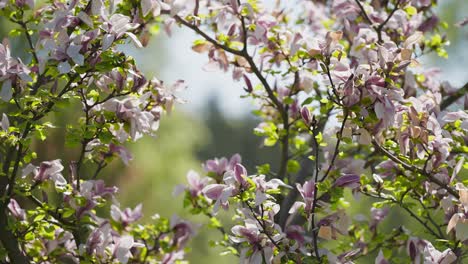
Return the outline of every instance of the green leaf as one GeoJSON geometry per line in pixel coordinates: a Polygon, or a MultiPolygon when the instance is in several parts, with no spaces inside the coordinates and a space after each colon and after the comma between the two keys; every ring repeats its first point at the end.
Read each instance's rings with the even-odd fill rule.
{"type": "Polygon", "coordinates": [[[64,213],[62,214],[63,218],[67,218],[71,216],[75,213],[75,210],[74,210],[70,208],[66,208],[64,213]]]}
{"type": "Polygon", "coordinates": [[[222,225],[220,221],[215,217],[211,217],[213,218],[210,218],[210,222],[209,227],[215,228],[219,228],[223,226],[222,225]]]}
{"type": "Polygon", "coordinates": [[[411,6],[408,6],[404,8],[405,11],[410,17],[416,14],[417,14],[417,9],[415,7],[411,6]]]}
{"type": "Polygon", "coordinates": [[[289,160],[287,163],[287,172],[290,173],[297,173],[299,171],[300,167],[300,165],[298,161],[294,160],[289,160]]]}
{"type": "Polygon", "coordinates": [[[270,164],[266,163],[267,164],[260,165],[256,167],[258,174],[269,174],[270,172],[270,164]]]}
{"type": "Polygon", "coordinates": [[[265,138],[264,141],[264,145],[270,147],[275,145],[277,141],[277,139],[276,138],[268,137],[269,138],[265,138]]]}
{"type": "Polygon", "coordinates": [[[33,218],[33,222],[38,222],[44,219],[45,218],[45,214],[43,213],[39,213],[41,214],[36,215],[34,219],[33,218]]]}

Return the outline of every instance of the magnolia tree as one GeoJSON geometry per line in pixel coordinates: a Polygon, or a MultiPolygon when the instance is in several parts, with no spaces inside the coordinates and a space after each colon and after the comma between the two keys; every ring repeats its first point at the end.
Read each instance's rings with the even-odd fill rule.
{"type": "Polygon", "coordinates": [[[119,50],[119,45],[130,42],[140,48],[146,46],[154,29],[163,28],[169,33],[173,26],[186,27],[200,36],[191,49],[209,55],[205,70],[231,71],[233,79],[242,83],[247,97],[255,101],[258,107],[253,113],[262,120],[253,133],[263,138],[265,147],[279,145],[281,160],[277,171],[272,171],[269,164],[259,164],[256,171],[247,172],[239,155],[205,161],[203,177],[191,170],[187,175],[188,185],[177,186],[175,192],[184,195],[184,206],[193,214],[202,214],[208,217],[206,226],[220,230],[218,245],[239,258],[241,263],[351,263],[370,255],[378,263],[462,263],[468,253],[468,164],[463,160],[467,153],[468,113],[457,106],[464,97],[466,109],[468,85],[457,89],[437,79],[438,70],[422,68],[420,58],[431,52],[446,57],[443,29],[447,27],[433,11],[437,0],[396,0],[374,1],[345,0],[323,1],[192,0],[68,1],[0,0],[0,14],[15,25],[9,35],[24,39],[30,57],[22,59],[11,55],[7,38],[0,45],[1,146],[0,151],[0,260],[4,263],[174,263],[183,260],[186,245],[195,232],[193,224],[176,217],[169,219],[155,215],[145,224],[139,223],[142,207],[121,208],[116,199],[117,188],[106,184],[102,170],[117,157],[127,164],[132,156],[123,144],[155,133],[162,115],[170,111],[178,98],[173,94],[185,85],[183,81],[168,85],[155,78],[148,80],[137,68],[134,60],[119,50]],[[63,108],[80,105],[81,113],[79,120],[68,120],[66,126],[66,147],[77,150],[76,158],[45,160],[34,151],[46,147],[48,129],[54,127],[52,116],[63,108]],[[405,212],[420,227],[408,229],[403,222],[394,221],[392,230],[383,231],[382,223],[391,211],[405,212]],[[349,206],[360,201],[369,201],[366,214],[350,214],[349,206]],[[216,216],[230,214],[235,224],[231,229],[216,216]]]}

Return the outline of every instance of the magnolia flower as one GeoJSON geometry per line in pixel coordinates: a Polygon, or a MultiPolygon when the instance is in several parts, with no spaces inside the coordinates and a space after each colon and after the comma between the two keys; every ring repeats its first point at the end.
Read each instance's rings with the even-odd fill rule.
{"type": "Polygon", "coordinates": [[[103,29],[108,32],[104,37],[102,47],[103,51],[107,49],[111,46],[114,41],[120,38],[125,34],[134,42],[135,46],[141,48],[142,44],[134,34],[128,31],[134,30],[140,26],[139,24],[129,22],[131,21],[130,17],[120,14],[113,14],[105,24],[103,25],[103,29]]]}
{"type": "Polygon", "coordinates": [[[164,264],[171,264],[176,263],[177,260],[182,260],[184,257],[184,250],[181,250],[177,251],[173,251],[165,254],[162,259],[161,263],[164,264]]]}
{"type": "Polygon", "coordinates": [[[391,263],[387,260],[385,258],[383,254],[382,250],[380,250],[378,255],[377,256],[375,260],[375,264],[389,264],[391,263]]]}
{"type": "Polygon", "coordinates": [[[130,96],[122,100],[116,99],[114,98],[106,102],[101,106],[105,110],[116,113],[117,117],[130,124],[130,130],[128,135],[122,126],[119,130],[113,130],[112,133],[122,139],[119,141],[124,141],[130,136],[134,142],[135,141],[142,137],[146,133],[150,133],[157,130],[159,127],[159,113],[153,112],[158,110],[154,108],[150,111],[143,110],[145,102],[151,95],[148,93],[138,98],[130,96]]]}
{"type": "Polygon", "coordinates": [[[1,128],[6,132],[8,132],[10,125],[8,117],[4,112],[2,115],[2,119],[0,125],[1,128]]]}
{"type": "Polygon", "coordinates": [[[462,241],[468,240],[468,219],[464,213],[455,213],[450,219],[447,226],[447,235],[450,231],[455,230],[456,238],[462,241]]]}
{"type": "Polygon", "coordinates": [[[128,149],[122,146],[118,146],[112,143],[110,144],[109,145],[109,153],[111,154],[115,153],[120,156],[125,165],[128,165],[129,161],[133,159],[132,155],[131,154],[128,150],[128,149]]]}
{"type": "Polygon", "coordinates": [[[164,106],[164,109],[169,113],[171,113],[174,103],[174,102],[179,103],[184,103],[184,100],[181,100],[176,94],[181,91],[185,89],[186,89],[187,86],[184,80],[177,80],[176,82],[171,85],[167,86],[168,85],[163,85],[163,83],[155,78],[151,79],[151,83],[155,86],[158,93],[159,98],[164,106]]]}
{"type": "Polygon", "coordinates": [[[275,26],[277,23],[275,18],[271,16],[267,15],[266,15],[259,17],[255,23],[256,25],[255,29],[253,32],[249,32],[249,42],[253,45],[258,45],[267,42],[268,38],[267,37],[269,31],[271,27],[275,26]]]}
{"type": "Polygon", "coordinates": [[[301,109],[301,116],[305,124],[309,126],[311,124],[312,120],[312,116],[308,107],[304,106],[301,109]]]}
{"type": "Polygon", "coordinates": [[[24,170],[23,168],[22,176],[24,177],[31,173],[34,173],[34,180],[39,183],[47,180],[52,179],[56,187],[60,188],[64,187],[67,183],[65,179],[60,172],[65,168],[61,165],[61,160],[57,159],[58,160],[48,161],[42,162],[39,167],[30,166],[29,164],[24,170]]]}
{"type": "Polygon", "coordinates": [[[108,187],[105,186],[105,182],[102,180],[89,180],[82,183],[81,182],[80,194],[84,197],[89,200],[93,200],[98,199],[107,195],[111,196],[117,192],[118,188],[114,186],[108,187]]]}
{"type": "Polygon", "coordinates": [[[420,259],[421,257],[421,253],[422,253],[429,242],[425,240],[414,237],[410,237],[407,242],[407,253],[414,264],[415,263],[421,263],[420,259]]]}
{"type": "Polygon", "coordinates": [[[247,171],[245,167],[239,163],[237,163],[236,165],[235,163],[233,170],[229,170],[224,173],[223,180],[226,185],[231,186],[237,191],[248,188],[249,184],[247,180],[246,179],[247,175],[247,171]]]}
{"type": "Polygon", "coordinates": [[[398,166],[394,161],[390,160],[386,160],[379,164],[376,168],[380,170],[379,176],[383,178],[391,178],[395,177],[398,169],[398,166]]]}
{"type": "MultiPolygon", "coordinates": [[[[76,244],[73,236],[71,232],[63,230],[62,228],[57,228],[55,231],[54,237],[53,239],[47,240],[45,244],[46,248],[45,254],[48,254],[52,252],[58,248],[65,250],[69,252],[74,252],[76,249],[76,244]]],[[[73,257],[73,259],[75,259],[76,260],[77,259],[73,257]]]]}
{"type": "Polygon", "coordinates": [[[447,249],[442,252],[438,251],[429,241],[413,237],[408,238],[407,248],[406,249],[408,254],[413,262],[414,263],[421,263],[421,257],[425,258],[424,259],[424,263],[450,264],[455,262],[458,259],[451,249],[447,249]]]}
{"type": "Polygon", "coordinates": [[[255,206],[258,206],[268,199],[270,197],[272,197],[266,192],[270,190],[275,190],[279,188],[280,186],[283,187],[292,189],[292,187],[286,184],[282,181],[279,179],[275,178],[267,182],[265,179],[265,175],[263,175],[253,176],[252,181],[256,183],[255,202],[255,206]]]}
{"type": "Polygon", "coordinates": [[[371,208],[371,221],[369,225],[369,227],[371,230],[375,230],[378,224],[387,216],[389,212],[389,208],[387,207],[380,209],[376,208],[372,207],[374,208],[371,208]]]}
{"type": "Polygon", "coordinates": [[[101,225],[93,230],[90,234],[87,240],[85,248],[87,253],[90,254],[97,253],[95,254],[101,257],[104,257],[107,249],[113,241],[113,238],[111,232],[111,226],[108,221],[104,221],[101,225]]]}
{"type": "Polygon", "coordinates": [[[152,15],[155,16],[155,17],[160,15],[162,10],[170,10],[170,5],[167,4],[162,1],[158,0],[142,0],[141,2],[142,14],[143,16],[147,16],[151,11],[152,13],[152,15]]]}
{"type": "Polygon", "coordinates": [[[117,222],[121,222],[124,226],[126,226],[138,220],[143,216],[142,213],[142,204],[138,204],[133,210],[129,208],[124,209],[124,211],[121,211],[116,205],[112,205],[111,207],[111,211],[110,213],[113,220],[117,222]]]}
{"type": "Polygon", "coordinates": [[[424,254],[424,263],[431,264],[449,264],[454,263],[457,259],[456,255],[455,255],[451,249],[447,249],[442,252],[441,252],[434,248],[434,246],[429,242],[427,242],[427,244],[424,249],[423,256],[424,254]]]}
{"type": "Polygon", "coordinates": [[[352,20],[354,20],[360,13],[361,12],[359,7],[354,1],[342,0],[335,0],[333,1],[332,2],[332,9],[336,14],[339,18],[346,18],[352,20]]]}
{"type": "Polygon", "coordinates": [[[344,175],[340,177],[335,181],[334,186],[339,187],[347,187],[353,189],[358,188],[360,185],[360,176],[355,174],[344,174],[344,175]]]}
{"type": "Polygon", "coordinates": [[[234,192],[235,188],[233,186],[229,186],[224,184],[211,184],[202,189],[202,193],[208,198],[216,201],[213,208],[213,212],[216,214],[219,210],[219,206],[221,206],[226,210],[228,209],[229,203],[228,198],[232,196],[234,192]]]}
{"type": "Polygon", "coordinates": [[[233,170],[235,165],[241,162],[241,156],[238,154],[234,154],[229,160],[229,161],[224,157],[220,158],[220,159],[216,158],[212,160],[208,160],[203,164],[203,168],[209,173],[211,172],[218,176],[223,176],[226,171],[233,170]]]}
{"type": "Polygon", "coordinates": [[[178,248],[183,248],[191,237],[194,236],[195,232],[194,228],[190,222],[180,219],[175,215],[171,218],[170,225],[174,233],[174,235],[172,239],[173,243],[173,245],[177,247],[178,248]]]}
{"type": "Polygon", "coordinates": [[[25,210],[21,208],[17,201],[15,199],[11,198],[9,204],[8,203],[8,208],[13,216],[17,219],[20,220],[26,220],[26,214],[25,210]]]}
{"type": "Polygon", "coordinates": [[[190,170],[187,174],[186,179],[187,177],[188,186],[182,185],[178,185],[174,188],[173,195],[176,196],[183,192],[183,191],[187,190],[191,193],[189,194],[193,197],[196,197],[201,194],[204,187],[208,184],[211,179],[207,177],[201,178],[199,174],[196,172],[192,170],[190,170]]]}
{"type": "Polygon", "coordinates": [[[315,187],[315,183],[311,181],[305,181],[303,185],[298,184],[297,182],[296,186],[304,201],[305,202],[296,201],[291,208],[289,212],[291,214],[295,213],[299,208],[304,208],[305,212],[309,214],[312,208],[312,205],[314,197],[315,187]]]}
{"type": "Polygon", "coordinates": [[[304,228],[302,226],[298,225],[288,225],[285,232],[287,238],[292,240],[293,241],[297,242],[299,247],[302,247],[306,241],[305,232],[304,228]]]}
{"type": "Polygon", "coordinates": [[[121,237],[115,237],[114,239],[115,247],[114,245],[113,256],[121,263],[126,264],[131,257],[133,256],[130,250],[134,247],[144,247],[144,245],[140,243],[135,242],[133,237],[128,235],[125,235],[121,237]]]}
{"type": "Polygon", "coordinates": [[[32,78],[29,76],[30,72],[29,68],[19,59],[12,58],[10,54],[9,43],[6,38],[0,45],[0,80],[1,86],[0,93],[0,97],[3,101],[8,102],[11,98],[13,94],[12,83],[18,82],[22,87],[26,83],[32,81],[32,78]]]}
{"type": "Polygon", "coordinates": [[[251,219],[245,219],[245,225],[237,225],[231,228],[231,232],[236,236],[230,236],[230,240],[236,243],[240,243],[247,242],[247,247],[241,249],[240,263],[248,263],[259,264],[263,263],[263,255],[267,263],[271,263],[273,256],[273,246],[269,240],[265,236],[261,231],[255,220],[251,219]],[[249,250],[250,254],[246,254],[249,250]]]}

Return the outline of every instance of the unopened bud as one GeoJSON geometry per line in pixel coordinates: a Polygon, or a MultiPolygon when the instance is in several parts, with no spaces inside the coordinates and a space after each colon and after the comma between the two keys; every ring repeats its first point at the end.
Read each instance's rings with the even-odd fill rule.
{"type": "Polygon", "coordinates": [[[308,107],[304,106],[303,106],[301,110],[301,114],[302,118],[305,123],[305,124],[310,125],[312,121],[312,116],[308,107]]]}

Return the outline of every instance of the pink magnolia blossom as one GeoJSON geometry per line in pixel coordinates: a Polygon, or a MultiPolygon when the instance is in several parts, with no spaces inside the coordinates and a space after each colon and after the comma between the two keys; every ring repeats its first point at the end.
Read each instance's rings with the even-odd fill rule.
{"type": "Polygon", "coordinates": [[[208,172],[212,172],[219,176],[223,176],[226,171],[233,170],[235,165],[241,162],[241,156],[238,154],[234,154],[228,161],[227,158],[216,158],[211,160],[207,160],[203,165],[204,169],[208,172]]]}
{"type": "Polygon", "coordinates": [[[16,200],[12,198],[11,197],[9,204],[8,203],[8,208],[13,216],[17,219],[20,220],[26,220],[26,211],[20,207],[20,206],[16,200]]]}
{"type": "Polygon", "coordinates": [[[111,208],[111,216],[113,220],[117,222],[121,222],[124,226],[126,226],[138,220],[143,216],[142,213],[142,204],[138,204],[134,209],[128,208],[127,208],[122,211],[116,205],[112,205],[111,208]]]}
{"type": "Polygon", "coordinates": [[[174,188],[173,195],[176,196],[183,192],[183,191],[187,190],[189,191],[191,196],[196,197],[203,193],[202,192],[205,186],[207,186],[211,179],[207,177],[205,177],[201,178],[199,174],[196,172],[192,170],[190,170],[187,174],[186,179],[187,177],[188,186],[182,185],[178,185],[174,188]]]}
{"type": "Polygon", "coordinates": [[[315,184],[313,181],[305,181],[303,185],[301,185],[297,183],[296,186],[303,199],[304,202],[296,201],[289,211],[290,214],[295,213],[299,208],[303,207],[306,213],[309,214],[312,208],[313,200],[314,200],[315,184]]]}
{"type": "Polygon", "coordinates": [[[113,252],[113,256],[121,263],[126,264],[128,261],[132,256],[131,249],[135,247],[144,247],[144,245],[140,243],[135,242],[133,237],[128,235],[124,235],[126,236],[118,237],[114,238],[114,242],[115,244],[113,252]]]}

